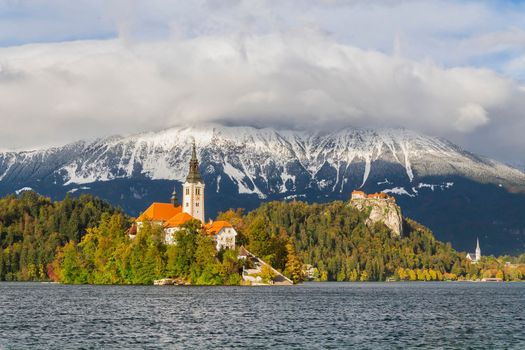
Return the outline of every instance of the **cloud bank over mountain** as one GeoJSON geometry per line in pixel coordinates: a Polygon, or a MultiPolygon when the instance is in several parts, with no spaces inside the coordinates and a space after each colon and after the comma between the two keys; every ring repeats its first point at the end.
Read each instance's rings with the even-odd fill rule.
{"type": "MultiPolygon", "coordinates": [[[[211,121],[233,125],[272,126],[300,129],[333,130],[344,126],[369,127],[405,127],[448,138],[478,152],[504,160],[520,158],[525,152],[525,141],[521,134],[525,129],[524,111],[525,91],[520,82],[519,68],[525,56],[519,49],[525,41],[525,33],[520,26],[525,20],[517,15],[509,18],[510,27],[505,27],[498,15],[489,27],[483,27],[477,18],[485,19],[495,12],[489,6],[471,3],[404,2],[388,1],[368,6],[366,2],[304,2],[291,17],[294,6],[290,1],[275,7],[264,1],[230,1],[172,5],[114,2],[106,6],[95,1],[88,4],[76,23],[68,16],[80,7],[59,2],[40,10],[44,18],[57,20],[54,27],[44,21],[39,24],[21,8],[17,8],[26,18],[27,29],[10,38],[0,35],[0,89],[0,148],[29,148],[41,145],[58,144],[80,138],[88,138],[211,121]],[[503,52],[512,56],[508,61],[496,63],[490,57],[503,52]],[[462,34],[462,39],[439,39],[448,34],[462,34]],[[69,27],[73,41],[59,34],[69,27]],[[376,19],[376,25],[363,22],[363,18],[376,19]],[[447,31],[444,13],[449,14],[447,31]],[[418,41],[409,45],[406,38],[418,41]],[[454,45],[455,52],[445,55],[454,45]],[[481,56],[486,62],[475,62],[481,56]]],[[[2,25],[9,34],[9,23],[21,23],[14,16],[2,25]]]]}

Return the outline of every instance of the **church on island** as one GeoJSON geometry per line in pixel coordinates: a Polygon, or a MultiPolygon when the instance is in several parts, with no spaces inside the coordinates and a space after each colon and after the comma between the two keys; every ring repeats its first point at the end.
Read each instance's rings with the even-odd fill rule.
{"type": "Polygon", "coordinates": [[[235,240],[237,235],[236,231],[230,223],[226,221],[213,221],[205,222],[205,200],[204,191],[205,185],[199,171],[199,164],[196,153],[196,146],[193,141],[192,150],[192,156],[190,161],[189,172],[183,185],[182,196],[182,204],[179,205],[175,188],[172,194],[170,203],[164,203],[154,202],[136,219],[135,224],[129,231],[129,235],[132,240],[143,227],[146,222],[156,225],[162,226],[165,234],[165,244],[175,244],[175,233],[182,228],[184,224],[191,220],[197,220],[201,222],[204,233],[213,237],[217,250],[228,249],[235,249],[235,240]]]}

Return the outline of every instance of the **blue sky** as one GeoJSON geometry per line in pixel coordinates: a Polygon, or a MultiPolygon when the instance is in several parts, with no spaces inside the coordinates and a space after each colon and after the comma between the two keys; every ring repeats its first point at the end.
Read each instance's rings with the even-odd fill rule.
{"type": "Polygon", "coordinates": [[[351,125],[361,127],[409,127],[429,134],[446,137],[473,151],[504,160],[525,162],[523,102],[525,78],[525,1],[365,1],[312,0],[300,1],[227,0],[219,1],[113,1],[91,0],[32,1],[0,0],[0,107],[0,115],[9,131],[0,131],[0,148],[28,148],[62,143],[81,138],[162,128],[192,120],[204,121],[225,120],[236,123],[269,126],[318,128],[351,125]],[[294,115],[283,125],[283,115],[294,115]]]}

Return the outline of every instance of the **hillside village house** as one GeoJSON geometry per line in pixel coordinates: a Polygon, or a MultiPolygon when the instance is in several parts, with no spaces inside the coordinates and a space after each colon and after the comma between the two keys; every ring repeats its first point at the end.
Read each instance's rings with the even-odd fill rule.
{"type": "Polygon", "coordinates": [[[163,227],[165,234],[165,244],[176,244],[175,239],[175,233],[182,228],[184,224],[193,219],[199,220],[202,224],[203,233],[212,236],[216,244],[216,250],[227,249],[234,249],[236,244],[235,240],[237,233],[231,224],[226,221],[210,221],[205,223],[204,189],[205,185],[200,175],[195,143],[193,143],[191,160],[188,175],[183,185],[183,192],[182,205],[178,204],[177,196],[175,190],[172,192],[171,203],[164,203],[154,202],[136,219],[135,224],[129,231],[129,235],[132,239],[141,230],[145,222],[149,222],[154,225],[158,225],[163,227]]]}

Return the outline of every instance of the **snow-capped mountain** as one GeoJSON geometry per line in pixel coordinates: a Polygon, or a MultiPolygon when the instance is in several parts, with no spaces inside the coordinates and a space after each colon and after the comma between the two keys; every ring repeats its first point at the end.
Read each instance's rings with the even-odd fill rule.
{"type": "MultiPolygon", "coordinates": [[[[82,141],[59,147],[33,151],[0,153],[0,193],[4,194],[31,188],[43,194],[59,197],[67,192],[74,193],[92,192],[122,206],[131,213],[136,214],[152,200],[166,200],[174,183],[180,185],[187,174],[191,143],[195,139],[201,161],[201,172],[206,183],[207,209],[210,216],[231,206],[253,208],[263,200],[295,198],[316,201],[347,198],[353,189],[361,188],[367,191],[383,191],[395,195],[406,211],[418,220],[427,216],[417,214],[422,201],[434,200],[446,192],[449,199],[470,193],[475,187],[477,191],[496,191],[498,204],[502,196],[521,196],[525,189],[525,176],[523,172],[495,161],[480,157],[463,150],[447,141],[402,129],[384,129],[380,130],[348,129],[327,133],[205,125],[199,127],[167,129],[163,131],[105,138],[90,142],[82,141]]],[[[446,228],[438,224],[431,227],[437,230],[446,228]]],[[[525,224],[517,228],[525,234],[525,224]]]]}
{"type": "Polygon", "coordinates": [[[494,161],[475,156],[444,140],[430,137],[406,130],[371,130],[349,129],[327,134],[238,127],[205,126],[197,128],[174,128],[156,133],[147,133],[124,137],[112,137],[91,142],[78,142],[61,147],[36,151],[13,153],[0,153],[0,179],[7,182],[40,179],[50,177],[62,185],[81,184],[125,178],[143,177],[155,180],[161,179],[182,181],[187,173],[191,142],[195,139],[200,155],[203,172],[207,178],[215,183],[216,190],[220,191],[220,183],[226,177],[235,183],[240,193],[255,194],[262,198],[280,193],[293,193],[310,188],[331,192],[343,192],[364,186],[374,178],[385,179],[384,185],[397,185],[387,179],[393,175],[412,185],[406,189],[414,194],[418,179],[427,176],[460,175],[481,182],[525,187],[525,173],[494,161]]]}

